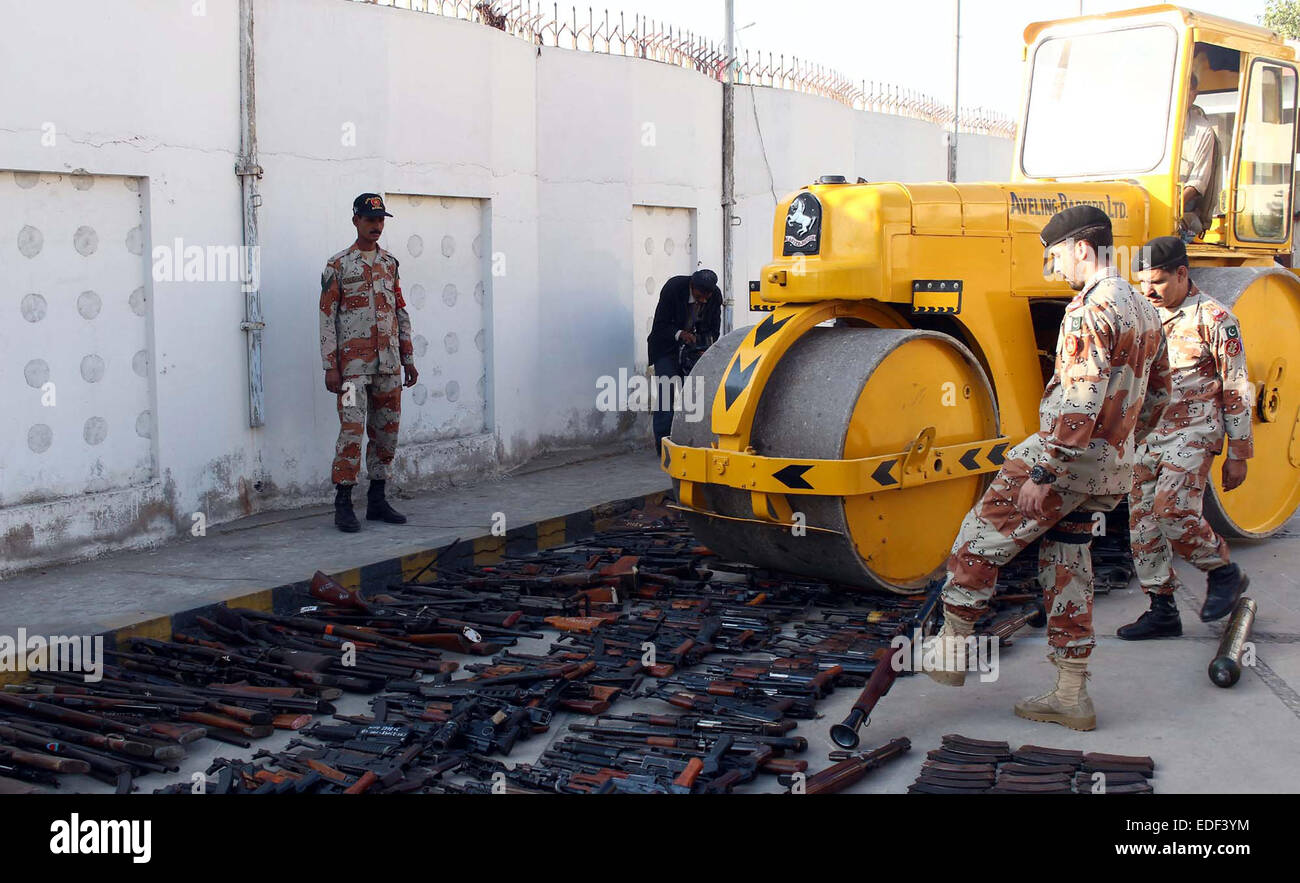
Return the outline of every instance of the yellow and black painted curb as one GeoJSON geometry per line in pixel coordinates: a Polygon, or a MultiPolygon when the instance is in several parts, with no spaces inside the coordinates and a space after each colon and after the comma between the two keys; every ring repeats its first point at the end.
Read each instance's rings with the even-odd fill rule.
{"type": "MultiPolygon", "coordinates": [[[[423,569],[425,578],[436,573],[439,563],[453,569],[493,564],[508,556],[522,556],[589,537],[607,528],[628,512],[663,503],[670,492],[664,491],[605,503],[554,518],[546,519],[508,530],[504,536],[484,535],[460,540],[444,546],[429,548],[329,574],[343,586],[369,593],[386,589],[390,582],[411,579],[423,569]]],[[[134,636],[169,640],[175,632],[193,625],[199,616],[208,616],[216,607],[245,608],[286,613],[308,602],[309,578],[264,589],[245,590],[223,597],[212,597],[202,604],[171,614],[142,613],[95,635],[103,637],[105,647],[123,648],[134,636]]],[[[0,672],[0,685],[27,681],[27,672],[0,672]]]]}

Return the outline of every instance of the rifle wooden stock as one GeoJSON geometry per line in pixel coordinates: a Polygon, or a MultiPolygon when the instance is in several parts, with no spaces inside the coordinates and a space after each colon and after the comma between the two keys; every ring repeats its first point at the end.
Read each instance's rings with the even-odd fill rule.
{"type": "Polygon", "coordinates": [[[893,739],[885,745],[870,752],[844,760],[808,778],[805,784],[805,794],[835,793],[861,780],[868,772],[890,759],[910,750],[911,744],[907,738],[893,739]]]}
{"type": "Polygon", "coordinates": [[[362,599],[359,592],[349,590],[327,575],[318,570],[314,574],[310,583],[309,592],[312,597],[340,607],[353,608],[367,613],[371,611],[371,605],[362,599]]]}
{"type": "Polygon", "coordinates": [[[308,714],[297,714],[287,713],[273,716],[271,723],[275,729],[298,730],[310,723],[313,717],[308,714]]]}
{"type": "Polygon", "coordinates": [[[346,783],[351,777],[339,770],[325,763],[314,758],[306,758],[304,761],[308,768],[318,773],[323,777],[331,781],[338,783],[346,783]]]}
{"type": "Polygon", "coordinates": [[[545,623],[561,631],[583,633],[590,633],[609,620],[603,617],[595,616],[575,617],[551,616],[543,618],[545,623]]]}
{"type": "Polygon", "coordinates": [[[5,760],[22,765],[44,770],[55,773],[87,773],[90,769],[89,763],[83,760],[55,756],[41,752],[32,752],[16,747],[4,745],[0,745],[0,760],[5,760]]]}
{"type": "Polygon", "coordinates": [[[379,777],[375,772],[367,770],[352,784],[343,791],[344,794],[363,794],[379,781],[379,777]]]}
{"type": "Polygon", "coordinates": [[[205,712],[183,712],[179,717],[183,721],[221,730],[231,731],[255,739],[264,738],[274,733],[274,728],[269,725],[257,725],[247,724],[242,721],[217,714],[205,712]]]}
{"type": "Polygon", "coordinates": [[[777,774],[791,774],[797,772],[805,772],[808,768],[808,762],[804,760],[785,758],[772,757],[763,761],[760,767],[766,772],[777,774]]]}
{"type": "Polygon", "coordinates": [[[145,726],[152,734],[175,742],[183,746],[208,736],[208,731],[205,727],[199,726],[161,722],[150,722],[145,726]]]}

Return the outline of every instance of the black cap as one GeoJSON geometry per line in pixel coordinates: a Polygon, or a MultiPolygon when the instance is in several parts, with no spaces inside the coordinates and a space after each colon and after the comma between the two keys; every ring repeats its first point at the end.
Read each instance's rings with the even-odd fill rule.
{"type": "Polygon", "coordinates": [[[365,217],[393,217],[386,210],[382,197],[375,193],[362,193],[353,201],[353,214],[365,217]]]}
{"type": "Polygon", "coordinates": [[[1151,240],[1138,252],[1133,262],[1134,271],[1169,269],[1189,265],[1186,246],[1182,239],[1176,236],[1161,236],[1151,240]]]}
{"type": "Polygon", "coordinates": [[[717,275],[714,271],[707,269],[701,269],[693,273],[691,277],[691,286],[700,291],[708,293],[710,296],[721,295],[720,289],[717,283],[717,275]]]}
{"type": "Polygon", "coordinates": [[[1111,228],[1110,218],[1098,207],[1087,205],[1076,205],[1056,213],[1047,223],[1040,234],[1040,238],[1044,247],[1049,249],[1086,229],[1097,227],[1111,228]]]}

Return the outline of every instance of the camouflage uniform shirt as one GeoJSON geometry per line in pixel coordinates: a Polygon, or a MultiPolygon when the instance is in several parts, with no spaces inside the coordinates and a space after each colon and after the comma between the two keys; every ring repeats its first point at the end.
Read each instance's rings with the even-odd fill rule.
{"type": "Polygon", "coordinates": [[[1132,486],[1136,429],[1139,442],[1156,423],[1169,397],[1169,368],[1159,316],[1155,308],[1110,268],[1096,272],[1067,306],[1058,338],[1054,373],[1046,387],[1040,407],[1040,431],[1043,453],[1037,463],[1057,476],[1057,487],[1094,495],[1126,495],[1132,486]]]}
{"type": "Polygon", "coordinates": [[[1253,454],[1251,407],[1255,390],[1248,379],[1245,353],[1238,321],[1234,315],[1194,286],[1178,309],[1157,308],[1164,326],[1171,372],[1172,398],[1155,430],[1145,440],[1155,455],[1191,457],[1199,453],[1217,454],[1222,451],[1225,433],[1228,441],[1228,457],[1248,460],[1253,454]]]}
{"type": "Polygon", "coordinates": [[[338,370],[346,377],[382,374],[400,374],[402,366],[413,365],[412,329],[400,288],[397,259],[380,247],[372,266],[366,262],[360,249],[355,244],[330,258],[322,274],[320,305],[321,354],[325,370],[338,370]]]}

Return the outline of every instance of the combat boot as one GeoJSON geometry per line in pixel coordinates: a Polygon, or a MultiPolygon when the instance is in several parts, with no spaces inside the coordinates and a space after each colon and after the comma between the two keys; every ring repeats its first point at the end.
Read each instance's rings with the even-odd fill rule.
{"type": "Polygon", "coordinates": [[[975,623],[947,612],[939,632],[924,641],[922,657],[926,674],[937,683],[957,687],[963,686],[966,678],[968,658],[971,647],[966,639],[974,633],[975,623]]]}
{"type": "Polygon", "coordinates": [[[361,529],[353,508],[352,495],[353,485],[337,484],[336,489],[336,496],[334,502],[334,523],[339,530],[345,532],[357,532],[361,529]]]}
{"type": "Polygon", "coordinates": [[[1088,731],[1096,729],[1096,717],[1093,703],[1086,690],[1086,681],[1088,676],[1086,660],[1060,658],[1052,655],[1048,657],[1058,668],[1057,684],[1054,690],[1037,697],[1026,699],[1016,703],[1014,709],[1016,716],[1033,721],[1057,723],[1072,729],[1088,731]]]}
{"type": "Polygon", "coordinates": [[[1206,600],[1200,611],[1200,617],[1203,622],[1212,622],[1229,614],[1249,584],[1249,579],[1236,564],[1224,565],[1209,572],[1207,580],[1207,595],[1206,600]]]}
{"type": "Polygon", "coordinates": [[[1173,594],[1151,593],[1150,598],[1150,609],[1144,613],[1134,622],[1119,628],[1116,633],[1120,639],[1134,641],[1165,637],[1177,637],[1182,635],[1181,620],[1173,594]]]}
{"type": "Polygon", "coordinates": [[[367,494],[367,507],[366,516],[367,520],[380,520],[392,524],[403,524],[407,522],[407,518],[393,509],[385,499],[385,492],[386,480],[371,480],[367,494]]]}

